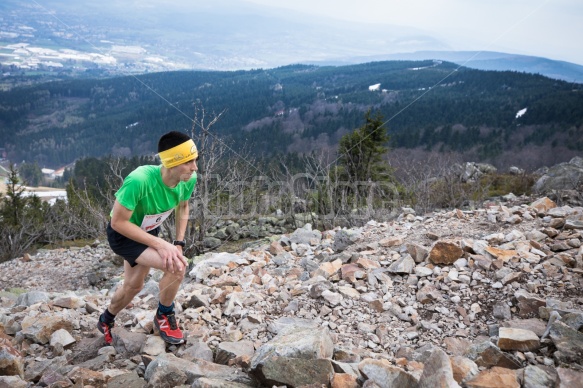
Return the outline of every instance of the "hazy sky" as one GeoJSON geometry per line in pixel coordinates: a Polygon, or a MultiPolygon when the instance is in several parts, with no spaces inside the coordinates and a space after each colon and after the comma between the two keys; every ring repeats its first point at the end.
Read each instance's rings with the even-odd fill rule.
{"type": "Polygon", "coordinates": [[[583,0],[577,0],[276,0],[242,0],[247,2],[274,7],[281,7],[316,15],[324,15],[337,19],[373,23],[384,23],[414,27],[422,29],[449,44],[453,50],[474,50],[497,51],[538,56],[567,61],[583,65],[583,0]]]}

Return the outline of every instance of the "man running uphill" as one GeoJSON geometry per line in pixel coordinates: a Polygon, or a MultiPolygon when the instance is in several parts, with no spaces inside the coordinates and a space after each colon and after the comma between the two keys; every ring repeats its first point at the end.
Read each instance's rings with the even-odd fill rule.
{"type": "Polygon", "coordinates": [[[174,300],[185,273],[187,263],[183,255],[184,240],[189,210],[188,202],[196,184],[196,177],[198,153],[193,140],[184,133],[173,131],[162,136],[157,146],[162,165],[155,166],[147,165],[138,167],[126,177],[121,187],[115,194],[116,199],[111,214],[111,220],[107,227],[108,241],[113,251],[124,258],[124,284],[115,291],[109,306],[101,315],[97,327],[104,334],[106,343],[112,344],[111,330],[114,326],[115,316],[128,305],[144,286],[144,280],[152,267],[161,270],[165,273],[159,283],[160,293],[159,305],[154,320],[154,324],[164,341],[173,344],[183,343],[183,335],[177,324],[174,312],[174,300]],[[176,241],[170,243],[158,237],[160,225],[176,208],[176,241]]]}

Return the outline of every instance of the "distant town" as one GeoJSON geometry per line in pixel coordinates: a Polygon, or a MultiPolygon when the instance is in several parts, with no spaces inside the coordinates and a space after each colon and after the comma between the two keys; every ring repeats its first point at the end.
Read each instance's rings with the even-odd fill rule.
{"type": "Polygon", "coordinates": [[[108,75],[142,73],[186,69],[192,68],[191,64],[170,59],[132,42],[119,39],[115,42],[107,39],[106,34],[93,32],[89,27],[82,25],[69,26],[52,19],[35,8],[23,6],[21,10],[7,13],[0,17],[0,64],[2,77],[8,77],[14,75],[34,75],[46,73],[74,75],[100,70],[108,75]]]}

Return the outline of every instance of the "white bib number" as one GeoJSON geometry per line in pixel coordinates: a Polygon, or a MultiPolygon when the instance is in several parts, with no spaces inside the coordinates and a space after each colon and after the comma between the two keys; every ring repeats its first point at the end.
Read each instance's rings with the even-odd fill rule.
{"type": "Polygon", "coordinates": [[[147,232],[151,231],[161,225],[167,217],[171,214],[174,209],[171,209],[166,212],[154,215],[146,215],[144,218],[140,227],[147,232]]]}

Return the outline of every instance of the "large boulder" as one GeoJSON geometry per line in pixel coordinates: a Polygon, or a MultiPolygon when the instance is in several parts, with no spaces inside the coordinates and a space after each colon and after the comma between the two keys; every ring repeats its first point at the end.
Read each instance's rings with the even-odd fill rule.
{"type": "Polygon", "coordinates": [[[579,157],[575,157],[568,162],[558,164],[548,169],[548,171],[538,179],[533,188],[534,191],[538,193],[546,193],[555,190],[573,190],[577,188],[577,184],[583,181],[583,158],[579,157]]]}

